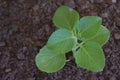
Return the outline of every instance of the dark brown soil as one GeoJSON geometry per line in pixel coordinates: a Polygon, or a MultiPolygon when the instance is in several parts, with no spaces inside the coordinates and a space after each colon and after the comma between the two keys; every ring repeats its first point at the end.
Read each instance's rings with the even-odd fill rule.
{"type": "Polygon", "coordinates": [[[0,0],[0,80],[120,80],[120,0],[0,0]],[[49,74],[39,71],[35,65],[34,59],[40,48],[44,46],[48,39],[50,35],[57,28],[53,25],[52,20],[52,18],[56,9],[61,5],[67,5],[77,10],[81,16],[91,15],[95,15],[100,16],[103,18],[103,23],[110,31],[111,32],[111,36],[109,42],[103,47],[105,52],[106,60],[106,65],[103,72],[96,73],[85,70],[77,67],[73,60],[67,63],[63,69],[55,73],[51,74],[49,74]]]}

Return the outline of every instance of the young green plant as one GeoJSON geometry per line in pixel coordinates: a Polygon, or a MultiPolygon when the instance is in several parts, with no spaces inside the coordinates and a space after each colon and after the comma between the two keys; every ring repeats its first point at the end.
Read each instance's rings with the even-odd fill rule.
{"type": "Polygon", "coordinates": [[[79,13],[74,10],[73,9],[66,6],[60,6],[55,13],[53,18],[53,22],[59,29],[52,33],[47,43],[40,51],[37,55],[35,59],[35,61],[37,66],[40,70],[45,72],[50,73],[56,72],[62,68],[63,68],[67,60],[66,59],[65,54],[71,51],[73,52],[76,64],[80,67],[91,71],[98,72],[103,70],[105,65],[105,58],[104,53],[102,47],[105,43],[109,40],[110,34],[108,30],[105,26],[102,25],[102,20],[100,17],[96,16],[86,16],[79,19],[79,13]]]}

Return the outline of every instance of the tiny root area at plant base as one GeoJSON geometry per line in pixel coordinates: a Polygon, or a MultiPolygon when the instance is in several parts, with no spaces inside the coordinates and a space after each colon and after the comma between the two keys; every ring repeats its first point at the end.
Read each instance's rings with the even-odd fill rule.
{"type": "Polygon", "coordinates": [[[52,33],[44,47],[40,49],[40,52],[36,55],[35,62],[37,67],[42,71],[49,73],[57,72],[59,70],[63,68],[66,63],[66,58],[65,54],[71,51],[73,52],[73,56],[77,65],[78,66],[82,68],[86,69],[90,71],[97,72],[103,71],[105,64],[105,59],[104,52],[102,48],[103,45],[106,44],[109,39],[110,35],[110,33],[108,29],[104,26],[102,24],[102,18],[97,16],[88,16],[80,17],[78,12],[71,8],[66,6],[60,6],[56,11],[53,17],[53,22],[54,24],[58,29],[52,33]]]}

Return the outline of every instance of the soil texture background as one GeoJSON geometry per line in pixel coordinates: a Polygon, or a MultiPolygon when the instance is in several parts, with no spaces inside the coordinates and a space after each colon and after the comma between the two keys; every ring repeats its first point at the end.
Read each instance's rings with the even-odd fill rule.
{"type": "MultiPolygon", "coordinates": [[[[0,80],[120,80],[120,0],[0,0],[0,80]],[[54,14],[56,9],[62,5],[66,5],[78,11],[81,17],[84,16],[88,16],[92,15],[95,16],[99,16],[103,18],[103,25],[105,25],[109,30],[111,35],[110,38],[109,42],[103,47],[105,54],[106,60],[106,64],[104,70],[104,71],[97,73],[91,72],[78,67],[76,65],[74,60],[67,62],[63,69],[55,73],[49,74],[39,71],[36,66],[34,60],[36,55],[39,51],[39,49],[43,47],[46,43],[48,39],[52,32],[53,32],[57,29],[54,25],[52,21],[52,18],[54,14]]],[[[70,54],[67,59],[71,58],[70,54]]]]}

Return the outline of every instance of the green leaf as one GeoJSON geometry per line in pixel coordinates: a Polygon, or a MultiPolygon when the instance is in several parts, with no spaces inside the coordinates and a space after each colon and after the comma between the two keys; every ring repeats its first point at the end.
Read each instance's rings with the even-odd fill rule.
{"type": "Polygon", "coordinates": [[[96,34],[99,29],[101,24],[102,24],[102,19],[100,17],[94,16],[86,16],[82,18],[81,18],[79,22],[78,27],[80,38],[81,40],[88,39],[92,37],[96,34]]]}
{"type": "Polygon", "coordinates": [[[77,40],[75,36],[73,36],[72,32],[69,31],[65,29],[60,29],[56,31],[52,33],[52,34],[49,39],[47,43],[47,47],[52,50],[56,52],[65,53],[71,51],[74,46],[75,44],[76,46],[77,40]]]}
{"type": "Polygon", "coordinates": [[[35,61],[37,66],[40,70],[48,73],[52,73],[57,71],[64,67],[65,63],[66,63],[66,59],[64,54],[56,53],[50,50],[45,46],[46,47],[44,47],[41,49],[39,54],[37,54],[35,61]]]}
{"type": "Polygon", "coordinates": [[[93,41],[98,43],[102,46],[108,41],[110,37],[110,33],[108,29],[104,26],[101,25],[101,26],[98,31],[96,35],[87,41],[93,41]]]}
{"type": "Polygon", "coordinates": [[[78,51],[74,52],[75,62],[76,60],[77,65],[85,69],[96,72],[102,71],[105,65],[105,58],[104,53],[102,49],[99,44],[92,42],[88,42],[80,46],[80,49],[78,51]]]}
{"type": "Polygon", "coordinates": [[[66,6],[62,6],[58,8],[54,15],[53,19],[53,23],[59,28],[63,28],[67,29],[72,30],[75,24],[78,23],[79,19],[79,14],[74,10],[73,9],[66,6]]]}

